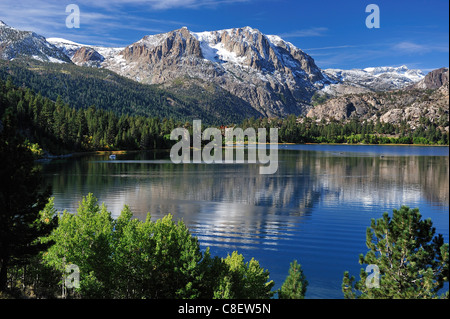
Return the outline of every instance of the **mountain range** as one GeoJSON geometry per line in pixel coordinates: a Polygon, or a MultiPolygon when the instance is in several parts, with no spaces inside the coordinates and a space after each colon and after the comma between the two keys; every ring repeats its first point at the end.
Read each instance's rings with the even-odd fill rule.
{"type": "Polygon", "coordinates": [[[319,121],[326,120],[345,121],[351,119],[367,120],[375,122],[379,120],[384,123],[399,124],[403,122],[413,129],[417,128],[422,124],[428,121],[435,124],[442,129],[447,132],[449,131],[449,68],[441,68],[428,73],[424,78],[402,89],[386,91],[370,92],[364,92],[357,94],[349,94],[331,99],[321,104],[316,106],[308,111],[307,117],[315,118],[319,121]]]}
{"type": "Polygon", "coordinates": [[[361,93],[377,91],[387,91],[406,87],[423,79],[426,75],[420,70],[410,70],[405,65],[398,67],[371,67],[363,69],[344,70],[338,69],[326,69],[323,71],[329,78],[334,80],[335,82],[325,87],[321,92],[334,96],[351,93],[361,93]]]}
{"type": "Polygon", "coordinates": [[[344,99],[353,96],[376,94],[414,87],[419,90],[424,88],[419,86],[426,77],[421,70],[409,70],[406,66],[394,67],[380,67],[350,70],[332,69],[321,70],[310,55],[278,36],[262,34],[259,30],[249,27],[203,32],[192,32],[185,27],[166,33],[147,36],[125,47],[111,48],[82,44],[59,38],[45,38],[33,32],[17,30],[0,21],[0,59],[12,61],[25,57],[45,62],[75,65],[88,68],[108,70],[141,84],[155,85],[159,88],[171,92],[192,92],[194,87],[196,94],[211,91],[211,86],[231,96],[247,109],[243,114],[266,117],[284,117],[290,114],[320,117],[319,110],[326,108],[328,104],[322,104],[321,108],[313,107],[314,101],[331,103],[336,99],[344,99]]]}
{"type": "Polygon", "coordinates": [[[263,116],[284,116],[288,114],[300,115],[307,110],[311,98],[315,92],[323,87],[327,80],[311,57],[298,48],[276,36],[266,36],[257,30],[245,26],[245,28],[196,33],[184,28],[163,34],[147,36],[125,48],[109,49],[79,45],[60,39],[49,39],[49,42],[63,50],[78,65],[94,65],[111,70],[121,75],[142,83],[161,84],[170,88],[173,82],[182,79],[199,79],[207,83],[213,83],[249,103],[263,116]]]}

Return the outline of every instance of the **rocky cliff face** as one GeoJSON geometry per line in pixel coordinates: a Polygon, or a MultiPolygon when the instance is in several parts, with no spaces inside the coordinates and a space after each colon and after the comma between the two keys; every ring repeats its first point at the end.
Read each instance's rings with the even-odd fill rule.
{"type": "MultiPolygon", "coordinates": [[[[435,123],[444,123],[443,118],[448,120],[449,112],[449,91],[448,72],[446,77],[444,72],[438,70],[428,74],[420,83],[427,83],[426,87],[422,84],[418,85],[419,88],[413,87],[386,92],[381,92],[357,94],[351,94],[329,100],[323,104],[316,106],[307,113],[307,116],[311,118],[330,120],[346,121],[354,118],[372,121],[379,121],[387,123],[398,124],[405,120],[413,129],[420,124],[421,119],[426,118],[435,123]],[[438,88],[430,91],[430,87],[435,86],[437,83],[442,85],[438,88]]],[[[441,128],[449,131],[448,122],[447,120],[445,126],[441,128]]]]}
{"type": "Polygon", "coordinates": [[[181,78],[196,78],[216,84],[252,105],[262,116],[284,116],[288,114],[302,114],[309,106],[310,99],[316,90],[323,87],[326,80],[310,56],[276,36],[267,36],[251,27],[196,33],[184,28],[164,34],[148,36],[127,47],[117,56],[111,59],[106,59],[102,66],[127,77],[145,83],[170,85],[171,82],[181,78]]]}
{"type": "Polygon", "coordinates": [[[95,50],[91,48],[83,46],[84,47],[82,47],[75,51],[71,59],[73,63],[74,63],[81,66],[96,67],[100,67],[101,63],[104,61],[104,57],[95,50]]]}
{"type": "Polygon", "coordinates": [[[449,82],[449,69],[447,68],[439,68],[441,69],[434,70],[427,74],[425,78],[411,86],[410,88],[415,89],[436,89],[444,85],[449,82]]]}

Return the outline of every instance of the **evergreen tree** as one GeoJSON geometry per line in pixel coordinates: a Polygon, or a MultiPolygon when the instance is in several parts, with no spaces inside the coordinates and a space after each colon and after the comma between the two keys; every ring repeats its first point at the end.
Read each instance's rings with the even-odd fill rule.
{"type": "Polygon", "coordinates": [[[308,283],[302,269],[300,263],[299,265],[296,259],[290,265],[289,274],[278,292],[279,299],[304,299],[305,294],[307,289],[308,283]]]}
{"type": "Polygon", "coordinates": [[[374,285],[363,268],[360,274],[361,281],[354,283],[355,278],[350,276],[348,272],[344,273],[342,288],[345,298],[362,298],[377,299],[381,298],[424,299],[439,297],[439,291],[448,280],[449,268],[448,269],[449,249],[448,243],[444,243],[442,234],[435,236],[435,230],[430,219],[422,220],[418,209],[412,209],[404,206],[399,210],[394,209],[392,218],[386,213],[378,220],[373,219],[371,225],[367,230],[366,243],[369,250],[365,256],[360,255],[360,264],[376,266],[379,271],[379,280],[378,285],[374,285]],[[366,284],[368,280],[371,285],[366,284]]]}

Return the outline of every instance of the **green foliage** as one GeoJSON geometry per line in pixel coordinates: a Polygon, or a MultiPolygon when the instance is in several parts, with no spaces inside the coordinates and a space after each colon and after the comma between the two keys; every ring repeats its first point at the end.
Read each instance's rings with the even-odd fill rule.
{"type": "Polygon", "coordinates": [[[350,276],[348,272],[344,273],[342,288],[345,298],[367,298],[371,299],[388,298],[415,299],[426,299],[439,297],[439,291],[448,280],[449,270],[448,266],[449,254],[449,245],[445,243],[441,234],[435,236],[435,230],[430,219],[422,220],[418,209],[412,209],[404,206],[399,210],[394,210],[392,218],[386,213],[378,220],[373,219],[371,225],[367,230],[366,243],[369,250],[365,256],[360,255],[360,264],[375,265],[379,268],[380,274],[379,288],[369,288],[366,284],[367,274],[362,268],[360,275],[361,280],[355,283],[355,278],[350,276]]]}
{"type": "MultiPolygon", "coordinates": [[[[68,297],[85,298],[131,298],[135,299],[148,298],[156,299],[229,298],[269,298],[274,295],[271,289],[275,283],[269,280],[269,272],[260,267],[256,260],[252,259],[244,264],[244,257],[236,252],[224,259],[210,256],[209,249],[202,253],[198,239],[191,235],[185,224],[180,221],[176,224],[170,214],[155,222],[148,216],[145,221],[134,219],[131,210],[126,206],[115,221],[104,205],[99,206],[96,198],[91,193],[80,202],[77,214],[63,213],[59,216],[59,227],[49,236],[40,239],[44,243],[51,241],[56,243],[42,254],[42,262],[34,264],[39,269],[46,267],[58,278],[63,278],[65,265],[74,264],[80,268],[80,286],[68,297]]],[[[54,281],[46,280],[45,284],[53,289],[37,289],[41,295],[49,292],[51,298],[57,289],[54,281]]],[[[45,211],[45,216],[54,211],[50,202],[45,211]]]]}
{"type": "Polygon", "coordinates": [[[116,297],[127,298],[186,298],[190,299],[198,297],[199,292],[197,287],[201,275],[199,267],[202,257],[197,239],[190,234],[183,222],[174,223],[171,215],[167,215],[163,219],[152,222],[149,215],[144,223],[133,219],[131,213],[126,206],[116,223],[114,247],[115,247],[114,260],[116,276],[116,283],[119,287],[116,297]]]}
{"type": "Polygon", "coordinates": [[[449,137],[449,133],[444,131],[435,123],[428,121],[424,121],[417,129],[413,130],[404,123],[397,125],[388,123],[361,121],[354,119],[348,122],[344,123],[334,121],[330,122],[322,121],[318,123],[313,119],[305,117],[297,118],[293,114],[284,119],[271,119],[269,120],[261,118],[257,119],[248,119],[242,122],[241,127],[265,128],[272,127],[279,128],[279,136],[280,142],[291,143],[336,143],[359,144],[403,144],[440,145],[448,145],[449,137]]]}
{"type": "Polygon", "coordinates": [[[289,274],[284,282],[278,292],[279,299],[304,299],[306,292],[308,284],[300,264],[299,265],[296,259],[290,265],[289,274]]]}
{"type": "Polygon", "coordinates": [[[27,140],[24,143],[25,146],[32,152],[33,156],[35,159],[39,159],[43,157],[44,153],[43,149],[42,149],[38,143],[32,143],[27,140]]]}
{"type": "Polygon", "coordinates": [[[235,251],[231,256],[229,254],[223,261],[227,267],[221,277],[219,277],[219,284],[214,294],[214,298],[219,299],[266,299],[270,298],[275,294],[271,290],[274,285],[274,281],[268,281],[269,277],[269,272],[260,267],[259,262],[252,258],[249,262],[245,263],[244,256],[235,251]]]}
{"type": "Polygon", "coordinates": [[[319,93],[317,92],[319,91],[315,92],[311,99],[311,103],[314,107],[315,106],[325,103],[331,97],[327,94],[319,93]]]}
{"type": "Polygon", "coordinates": [[[80,281],[81,285],[79,293],[84,296],[91,298],[96,298],[107,297],[111,295],[112,278],[110,276],[112,269],[112,249],[111,244],[112,240],[113,220],[106,209],[105,205],[99,206],[96,199],[90,194],[81,202],[76,215],[65,211],[59,218],[59,226],[47,239],[56,242],[43,257],[46,264],[63,273],[65,269],[65,265],[76,264],[80,269],[81,277],[80,281]]]}

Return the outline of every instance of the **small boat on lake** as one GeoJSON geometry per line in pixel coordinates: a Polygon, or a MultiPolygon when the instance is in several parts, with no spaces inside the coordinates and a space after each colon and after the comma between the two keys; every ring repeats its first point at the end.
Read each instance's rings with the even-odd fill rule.
{"type": "Polygon", "coordinates": [[[109,156],[110,161],[111,160],[115,160],[116,159],[116,155],[113,154],[109,156]]]}

